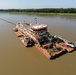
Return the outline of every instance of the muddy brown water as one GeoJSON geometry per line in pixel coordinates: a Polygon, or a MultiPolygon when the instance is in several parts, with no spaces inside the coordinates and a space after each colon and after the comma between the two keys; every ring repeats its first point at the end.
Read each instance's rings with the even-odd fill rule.
{"type": "MultiPolygon", "coordinates": [[[[49,60],[39,51],[34,47],[30,48],[25,48],[25,46],[21,43],[19,39],[15,34],[13,31],[14,25],[8,23],[1,20],[0,21],[0,75],[76,75],[76,51],[72,52],[73,53],[68,53],[54,60],[49,60]]],[[[35,23],[34,18],[37,17],[38,19],[38,23],[39,23],[47,24],[49,30],[52,35],[57,35],[62,36],[62,37],[75,43],[76,43],[76,17],[69,17],[53,16],[40,16],[34,15],[14,14],[0,14],[0,18],[1,18],[5,19],[14,23],[21,22],[35,23]]]]}

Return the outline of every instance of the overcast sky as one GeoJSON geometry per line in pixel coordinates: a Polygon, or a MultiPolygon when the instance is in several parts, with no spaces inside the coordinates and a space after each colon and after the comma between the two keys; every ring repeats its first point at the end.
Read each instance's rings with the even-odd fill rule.
{"type": "Polygon", "coordinates": [[[27,9],[30,8],[28,9],[33,8],[76,8],[76,0],[0,0],[0,9],[27,9]]]}

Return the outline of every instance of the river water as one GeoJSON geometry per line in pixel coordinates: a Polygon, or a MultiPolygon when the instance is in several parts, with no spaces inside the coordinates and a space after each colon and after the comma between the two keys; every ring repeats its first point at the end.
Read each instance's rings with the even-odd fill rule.
{"type": "MultiPolygon", "coordinates": [[[[54,60],[48,60],[39,50],[34,47],[30,48],[25,48],[25,46],[21,43],[19,39],[15,34],[13,30],[13,29],[15,26],[9,23],[5,22],[1,20],[0,21],[0,75],[76,75],[76,58],[75,60],[76,55],[76,51],[72,52],[73,53],[68,53],[54,60]]],[[[22,22],[35,23],[34,17],[35,18],[36,16],[38,20],[38,24],[39,23],[47,24],[48,25],[48,29],[51,34],[53,35],[57,35],[61,36],[66,39],[75,43],[76,43],[76,17],[67,17],[63,16],[65,17],[59,16],[43,16],[33,15],[17,14],[4,14],[6,13],[2,14],[0,12],[0,18],[2,18],[6,20],[10,21],[14,23],[22,22]]]]}

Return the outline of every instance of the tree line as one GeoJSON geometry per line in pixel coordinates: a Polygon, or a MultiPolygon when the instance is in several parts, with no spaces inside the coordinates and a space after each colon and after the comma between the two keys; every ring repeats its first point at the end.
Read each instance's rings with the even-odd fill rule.
{"type": "Polygon", "coordinates": [[[76,8],[44,8],[42,9],[0,9],[0,12],[31,12],[44,13],[76,13],[76,8]]]}

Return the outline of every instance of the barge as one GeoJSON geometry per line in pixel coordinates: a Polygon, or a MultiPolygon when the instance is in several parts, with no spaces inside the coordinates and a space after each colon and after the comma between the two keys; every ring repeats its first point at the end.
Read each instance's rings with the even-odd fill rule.
{"type": "Polygon", "coordinates": [[[26,47],[30,47],[34,46],[48,58],[50,59],[54,59],[68,52],[71,52],[75,50],[76,49],[76,45],[72,42],[66,40],[58,36],[54,36],[50,34],[48,30],[48,26],[44,24],[33,24],[33,25],[25,23],[18,23],[14,29],[15,33],[19,38],[20,36],[20,40],[25,46],[26,47]]]}

